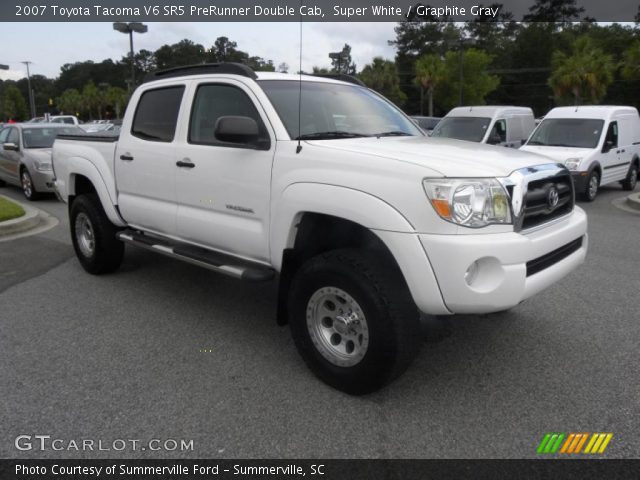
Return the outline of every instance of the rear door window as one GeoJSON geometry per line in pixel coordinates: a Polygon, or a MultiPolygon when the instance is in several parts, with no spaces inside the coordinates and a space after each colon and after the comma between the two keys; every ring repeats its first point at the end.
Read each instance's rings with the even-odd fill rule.
{"type": "Polygon", "coordinates": [[[175,136],[176,127],[181,103],[185,88],[183,85],[149,90],[143,93],[138,103],[134,117],[131,133],[135,136],[144,140],[162,142],[172,142],[175,136]]]}

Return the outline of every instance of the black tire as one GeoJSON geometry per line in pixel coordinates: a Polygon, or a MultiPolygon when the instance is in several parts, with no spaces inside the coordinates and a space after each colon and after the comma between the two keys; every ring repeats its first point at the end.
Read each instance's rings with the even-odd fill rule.
{"type": "Polygon", "coordinates": [[[594,201],[597,195],[599,189],[600,181],[600,175],[597,170],[593,170],[589,175],[582,196],[585,201],[590,202],[594,201]],[[593,182],[597,183],[594,185],[591,183],[593,182]],[[595,190],[593,188],[595,185],[595,190]]]}
{"type": "Polygon", "coordinates": [[[0,187],[4,187],[6,186],[6,182],[4,180],[0,179],[0,187]]]}
{"type": "Polygon", "coordinates": [[[411,297],[403,277],[394,263],[383,260],[384,256],[358,250],[347,249],[331,251],[317,256],[309,260],[296,272],[291,285],[288,304],[290,325],[293,338],[300,354],[314,374],[330,386],[353,395],[360,395],[376,391],[403,373],[415,357],[422,342],[418,311],[411,297]],[[363,357],[354,365],[340,366],[328,360],[315,345],[307,323],[307,312],[311,312],[310,302],[313,296],[328,287],[333,287],[344,291],[356,301],[366,318],[368,345],[363,357]]]}
{"type": "Polygon", "coordinates": [[[27,168],[23,166],[20,172],[20,180],[22,191],[26,199],[30,201],[36,201],[40,196],[36,189],[31,176],[27,168]]]}
{"type": "Polygon", "coordinates": [[[124,244],[115,237],[119,229],[110,222],[96,194],[89,194],[76,197],[71,205],[70,218],[70,230],[74,249],[83,268],[89,273],[98,275],[112,272],[118,269],[122,262],[124,253],[124,244]],[[81,232],[86,224],[88,222],[91,230],[93,242],[93,248],[82,247],[83,241],[81,232]]]}
{"type": "Polygon", "coordinates": [[[637,184],[638,176],[638,167],[635,163],[631,165],[628,173],[626,179],[621,182],[623,190],[628,191],[634,191],[637,184]]]}

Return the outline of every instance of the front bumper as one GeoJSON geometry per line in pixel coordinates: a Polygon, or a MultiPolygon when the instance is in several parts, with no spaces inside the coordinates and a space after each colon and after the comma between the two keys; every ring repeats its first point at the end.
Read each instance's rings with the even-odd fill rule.
{"type": "Polygon", "coordinates": [[[42,193],[55,191],[54,184],[54,176],[52,171],[39,171],[35,169],[30,169],[29,172],[35,187],[36,191],[42,193]]]}
{"type": "Polygon", "coordinates": [[[589,172],[585,171],[572,171],[571,174],[574,186],[574,189],[577,195],[586,191],[588,180],[589,172]]]}
{"type": "Polygon", "coordinates": [[[588,245],[586,213],[576,206],[571,214],[549,225],[530,232],[514,232],[491,234],[464,234],[454,235],[408,234],[389,232],[376,232],[387,245],[398,262],[416,304],[421,311],[427,314],[478,314],[495,312],[509,309],[552,285],[579,266],[584,261],[588,245]],[[568,254],[548,255],[570,244],[576,245],[568,254]],[[408,237],[418,237],[421,248],[415,249],[408,237]],[[469,269],[474,263],[477,267],[474,275],[466,276],[469,269]],[[580,239],[581,245],[571,243],[580,239]]]}

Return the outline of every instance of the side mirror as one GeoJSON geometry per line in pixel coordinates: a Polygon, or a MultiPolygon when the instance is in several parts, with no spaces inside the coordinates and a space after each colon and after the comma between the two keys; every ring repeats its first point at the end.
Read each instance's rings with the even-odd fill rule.
{"type": "Polygon", "coordinates": [[[611,140],[606,140],[602,149],[602,153],[606,153],[610,151],[613,147],[614,149],[614,142],[611,140]]]}
{"type": "Polygon", "coordinates": [[[259,138],[259,128],[257,123],[253,118],[242,116],[222,116],[217,121],[215,125],[214,134],[217,140],[224,142],[236,144],[251,145],[256,146],[259,138]]]}
{"type": "Polygon", "coordinates": [[[9,151],[18,151],[19,149],[18,145],[17,145],[14,143],[4,143],[3,145],[3,149],[9,151]]]}

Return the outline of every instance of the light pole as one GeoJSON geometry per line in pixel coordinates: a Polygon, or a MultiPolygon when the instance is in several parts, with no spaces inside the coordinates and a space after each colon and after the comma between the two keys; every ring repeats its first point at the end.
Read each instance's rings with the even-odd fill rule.
{"type": "MultiPolygon", "coordinates": [[[[5,91],[1,92],[0,93],[0,122],[1,124],[3,117],[4,119],[4,113],[2,110],[2,95],[4,92],[5,91]]],[[[0,70],[9,70],[9,65],[4,65],[0,64],[0,70]]]]}
{"type": "Polygon", "coordinates": [[[30,110],[31,114],[31,118],[34,118],[36,116],[35,107],[35,102],[32,88],[31,87],[30,74],[29,65],[33,62],[29,61],[20,62],[26,65],[27,75],[28,88],[29,94],[30,110]]]}
{"type": "Polygon", "coordinates": [[[113,25],[113,29],[122,33],[128,34],[130,42],[130,53],[131,71],[131,75],[128,89],[130,94],[135,85],[135,72],[134,59],[133,36],[134,32],[142,34],[148,32],[148,26],[139,22],[115,22],[113,25]]]}

